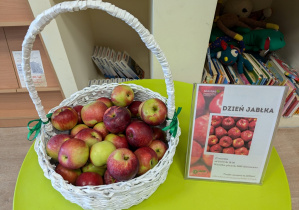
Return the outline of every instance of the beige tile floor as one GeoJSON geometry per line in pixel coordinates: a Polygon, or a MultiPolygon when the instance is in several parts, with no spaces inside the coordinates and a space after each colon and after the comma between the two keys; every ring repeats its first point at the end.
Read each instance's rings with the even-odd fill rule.
{"type": "MultiPolygon", "coordinates": [[[[12,209],[13,203],[13,198],[15,185],[19,170],[23,160],[31,144],[32,143],[26,140],[27,132],[27,128],[23,127],[18,128],[0,128],[0,176],[1,189],[0,192],[0,202],[1,204],[0,209],[7,210],[12,209]]],[[[299,210],[299,137],[299,128],[280,128],[277,132],[274,141],[274,145],[280,156],[284,166],[289,182],[292,200],[292,204],[293,210],[299,210]]]]}

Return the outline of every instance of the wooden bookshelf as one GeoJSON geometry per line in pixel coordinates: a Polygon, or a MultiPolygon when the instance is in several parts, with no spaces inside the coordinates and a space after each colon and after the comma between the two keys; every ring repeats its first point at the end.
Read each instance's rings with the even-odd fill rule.
{"type": "MultiPolygon", "coordinates": [[[[28,27],[34,18],[30,7],[28,1],[20,0],[1,0],[0,3],[0,68],[1,75],[0,80],[0,127],[9,127],[26,126],[29,121],[33,119],[37,119],[38,115],[34,105],[28,93],[27,89],[22,87],[20,81],[16,66],[13,57],[12,51],[22,51],[22,43],[26,34],[28,27]]],[[[47,83],[47,87],[40,87],[36,88],[45,110],[47,112],[54,107],[58,105],[64,98],[59,82],[41,37],[37,36],[32,50],[38,50],[40,51],[42,63],[47,83]]]]}
{"type": "Polygon", "coordinates": [[[0,26],[4,27],[11,26],[22,26],[26,25],[26,26],[30,25],[30,24],[34,18],[29,4],[28,1],[24,0],[1,0],[0,3],[0,26]]]}

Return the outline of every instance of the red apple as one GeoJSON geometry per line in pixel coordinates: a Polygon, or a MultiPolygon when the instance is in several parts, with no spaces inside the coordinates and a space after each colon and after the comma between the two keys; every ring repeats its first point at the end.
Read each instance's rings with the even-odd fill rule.
{"type": "Polygon", "coordinates": [[[249,124],[249,130],[254,132],[256,124],[256,121],[251,121],[249,124]]]}
{"type": "Polygon", "coordinates": [[[201,157],[203,153],[203,149],[200,144],[193,140],[192,142],[192,146],[191,157],[190,164],[192,165],[198,161],[201,157]]]}
{"type": "Polygon", "coordinates": [[[78,132],[74,138],[80,139],[86,142],[89,147],[90,147],[94,144],[98,142],[102,141],[102,137],[100,133],[99,133],[93,129],[89,128],[85,128],[78,132]]]}
{"type": "Polygon", "coordinates": [[[216,128],[220,126],[221,126],[223,118],[223,116],[214,115],[212,116],[211,125],[214,126],[216,128]]]}
{"type": "Polygon", "coordinates": [[[228,132],[222,127],[218,127],[216,128],[215,129],[215,134],[218,139],[220,139],[224,136],[227,135],[228,132]]]}
{"type": "Polygon", "coordinates": [[[81,168],[82,170],[82,172],[94,172],[100,174],[102,176],[103,176],[107,168],[106,165],[102,166],[96,166],[90,162],[88,163],[81,168]]]}
{"type": "Polygon", "coordinates": [[[100,133],[103,139],[109,134],[109,132],[104,123],[105,122],[101,122],[97,123],[96,125],[94,125],[93,129],[97,131],[99,133],[100,133]]]}
{"type": "Polygon", "coordinates": [[[215,133],[215,127],[211,125],[210,128],[209,136],[210,135],[214,135],[215,133]]]}
{"type": "Polygon", "coordinates": [[[83,141],[79,139],[73,138],[64,142],[61,146],[58,156],[58,160],[61,165],[69,169],[76,169],[80,168],[85,165],[88,159],[89,155],[89,148],[87,144],[83,141]]]}
{"type": "Polygon", "coordinates": [[[209,119],[209,115],[204,115],[195,119],[194,128],[193,139],[203,146],[205,145],[207,135],[209,119]]]}
{"type": "Polygon", "coordinates": [[[137,156],[130,150],[126,148],[119,148],[121,149],[116,149],[109,157],[107,161],[107,169],[112,177],[113,177],[119,181],[124,181],[129,180],[135,177],[139,169],[139,164],[137,156]]]}
{"type": "Polygon", "coordinates": [[[93,172],[85,172],[80,175],[79,176],[76,181],[76,186],[94,186],[103,185],[103,180],[102,176],[97,173],[93,172]]]}
{"type": "Polygon", "coordinates": [[[109,141],[114,144],[114,145],[117,149],[120,148],[129,148],[129,145],[125,135],[123,134],[115,134],[111,133],[107,135],[104,140],[107,141],[109,141]]]}
{"type": "Polygon", "coordinates": [[[153,133],[153,140],[160,140],[166,142],[166,134],[161,128],[157,127],[152,127],[153,133]]]}
{"type": "Polygon", "coordinates": [[[142,175],[151,169],[158,163],[158,159],[157,155],[155,151],[149,147],[143,147],[139,148],[133,153],[137,156],[139,164],[139,169],[137,175],[142,175]]]}
{"type": "Polygon", "coordinates": [[[222,122],[222,127],[227,130],[228,130],[235,126],[235,122],[233,118],[231,117],[227,117],[223,119],[222,122]]]}
{"type": "Polygon", "coordinates": [[[239,148],[244,146],[244,142],[242,138],[237,138],[233,140],[233,147],[235,148],[239,148]]]}
{"type": "Polygon", "coordinates": [[[106,97],[101,97],[97,99],[97,101],[101,101],[102,102],[109,108],[113,106],[113,104],[111,100],[112,99],[110,99],[106,97]]]}
{"type": "Polygon", "coordinates": [[[165,120],[167,115],[167,108],[164,102],[161,100],[157,98],[152,98],[145,101],[144,102],[141,108],[140,114],[141,119],[148,124],[154,126],[162,124],[165,120]]]}
{"type": "Polygon", "coordinates": [[[73,128],[71,130],[70,135],[73,137],[82,130],[86,128],[90,128],[86,125],[84,124],[78,124],[73,128]]]}
{"type": "Polygon", "coordinates": [[[58,134],[50,138],[46,145],[46,151],[48,155],[56,161],[58,161],[58,155],[61,145],[66,141],[72,138],[70,137],[72,136],[65,134],[58,134]]]}
{"type": "Polygon", "coordinates": [[[98,101],[94,101],[84,106],[81,111],[81,117],[84,123],[85,124],[90,127],[92,127],[96,124],[103,121],[103,117],[106,110],[108,109],[106,105],[102,102],[98,101]]]}
{"type": "Polygon", "coordinates": [[[71,184],[75,185],[76,181],[78,177],[81,173],[81,170],[80,169],[76,169],[74,170],[63,167],[61,164],[58,164],[56,167],[55,172],[59,174],[63,177],[63,179],[67,181],[71,184]]]}
{"type": "Polygon", "coordinates": [[[113,90],[111,94],[111,100],[114,105],[122,107],[125,107],[131,104],[134,99],[134,93],[131,87],[126,85],[117,85],[113,90]]]}
{"type": "Polygon", "coordinates": [[[205,164],[210,167],[213,165],[213,161],[214,155],[209,155],[203,154],[202,158],[205,164]]]}
{"type": "Polygon", "coordinates": [[[253,137],[253,132],[249,130],[246,130],[241,133],[241,138],[246,142],[251,141],[253,137]]]}
{"type": "Polygon", "coordinates": [[[220,146],[225,147],[230,147],[231,146],[233,141],[231,137],[227,136],[223,136],[220,140],[219,142],[220,146]]]}
{"type": "Polygon", "coordinates": [[[140,117],[138,111],[138,109],[139,107],[142,102],[143,101],[133,101],[128,107],[128,108],[131,113],[132,117],[140,117]]]}
{"type": "Polygon", "coordinates": [[[251,142],[253,141],[248,141],[247,144],[248,151],[249,150],[251,146],[251,142]]]}
{"type": "Polygon", "coordinates": [[[52,117],[51,115],[51,120],[53,127],[57,129],[57,130],[64,131],[72,129],[77,123],[78,121],[78,114],[72,107],[66,106],[63,107],[59,108],[53,112],[52,117]]]}
{"type": "Polygon", "coordinates": [[[106,170],[104,174],[104,184],[108,185],[109,184],[117,183],[119,181],[117,180],[111,176],[108,170],[106,170]]]}
{"type": "Polygon", "coordinates": [[[205,99],[200,91],[198,91],[197,99],[196,110],[196,117],[198,117],[204,114],[205,110],[205,99]]]}
{"type": "Polygon", "coordinates": [[[210,146],[214,145],[218,143],[218,138],[214,135],[210,135],[208,139],[208,145],[210,146]]]}
{"type": "Polygon", "coordinates": [[[214,97],[210,103],[209,107],[209,111],[212,113],[221,113],[222,105],[223,98],[224,92],[225,91],[221,92],[214,97]]]}
{"type": "Polygon", "coordinates": [[[127,108],[123,107],[115,106],[111,106],[113,107],[108,108],[104,114],[103,121],[106,128],[109,131],[116,134],[121,133],[124,131],[131,121],[131,117],[129,112],[127,108]]]}
{"type": "Polygon", "coordinates": [[[241,135],[241,131],[236,127],[231,128],[227,133],[228,133],[228,137],[229,136],[233,139],[239,138],[241,135]]]}
{"type": "Polygon", "coordinates": [[[221,153],[223,148],[218,144],[216,144],[210,147],[210,152],[219,153],[221,153]]]}
{"type": "Polygon", "coordinates": [[[235,149],[235,154],[240,155],[248,155],[249,154],[249,150],[245,147],[243,147],[235,149]]]}
{"type": "Polygon", "coordinates": [[[232,117],[234,120],[236,122],[241,119],[243,118],[241,117],[232,117]]]}
{"type": "Polygon", "coordinates": [[[134,121],[130,123],[126,129],[126,135],[129,145],[130,145],[135,148],[143,147],[145,146],[149,146],[153,139],[153,133],[152,129],[149,125],[142,121],[134,121]]]}
{"type": "Polygon", "coordinates": [[[159,140],[153,140],[149,146],[152,149],[156,152],[158,159],[159,160],[161,160],[164,155],[166,152],[168,147],[167,146],[163,141],[159,140]]]}
{"type": "Polygon", "coordinates": [[[210,177],[211,175],[210,171],[208,169],[204,164],[199,163],[192,166],[191,165],[189,172],[189,176],[202,177],[210,177]]]}
{"type": "Polygon", "coordinates": [[[72,108],[77,112],[78,116],[78,124],[82,124],[83,122],[81,118],[81,111],[83,107],[82,105],[77,105],[72,108]]]}
{"type": "Polygon", "coordinates": [[[241,119],[237,121],[236,126],[237,127],[241,130],[239,131],[244,131],[248,129],[249,124],[248,120],[244,119],[241,119]]]}
{"type": "Polygon", "coordinates": [[[232,147],[226,147],[228,148],[223,148],[223,149],[222,153],[231,154],[235,154],[235,149],[232,147]]]}

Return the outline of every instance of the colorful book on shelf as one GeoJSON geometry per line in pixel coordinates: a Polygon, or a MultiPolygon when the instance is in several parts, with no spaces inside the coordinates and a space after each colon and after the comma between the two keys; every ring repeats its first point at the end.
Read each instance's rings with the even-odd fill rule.
{"type": "Polygon", "coordinates": [[[109,70],[112,74],[113,75],[112,78],[120,78],[120,77],[114,69],[110,64],[109,62],[111,51],[112,50],[108,47],[107,47],[104,56],[103,54],[103,59],[106,65],[107,69],[109,69],[109,70]]]}
{"type": "Polygon", "coordinates": [[[216,58],[212,58],[212,61],[214,65],[217,72],[217,75],[215,84],[222,84],[223,78],[223,74],[222,76],[220,68],[217,63],[217,59],[216,58]]]}
{"type": "Polygon", "coordinates": [[[222,84],[230,84],[230,80],[227,75],[223,66],[219,60],[217,58],[216,60],[217,64],[220,69],[222,76],[223,74],[223,79],[222,84]]]}
{"type": "Polygon", "coordinates": [[[118,52],[115,58],[114,63],[123,74],[123,76],[124,74],[126,78],[133,79],[133,78],[126,69],[122,66],[121,61],[122,56],[122,52],[118,52]]]}
{"type": "Polygon", "coordinates": [[[286,101],[284,105],[284,107],[282,112],[282,116],[285,116],[285,114],[288,109],[292,103],[293,101],[296,97],[296,93],[293,91],[292,93],[287,96],[286,101]]]}
{"type": "Polygon", "coordinates": [[[122,53],[122,57],[120,61],[120,62],[123,68],[135,79],[141,79],[140,75],[137,74],[139,73],[137,73],[135,68],[130,61],[130,63],[129,64],[130,59],[130,55],[129,57],[128,53],[124,52],[122,53]],[[135,69],[135,72],[134,70],[135,69]]]}
{"type": "Polygon", "coordinates": [[[98,68],[105,78],[109,78],[104,69],[102,65],[98,59],[97,58],[98,52],[100,48],[97,46],[95,46],[94,51],[92,57],[93,62],[95,63],[98,68]]]}
{"type": "Polygon", "coordinates": [[[262,76],[263,77],[263,81],[262,84],[265,85],[269,85],[271,83],[272,77],[262,64],[251,54],[248,54],[249,57],[256,68],[262,76]]]}
{"type": "Polygon", "coordinates": [[[244,58],[246,58],[251,64],[253,68],[253,71],[252,72],[262,79],[259,79],[257,85],[263,85],[265,81],[264,75],[262,73],[260,69],[250,56],[249,54],[245,53],[243,53],[244,58]]]}
{"type": "Polygon", "coordinates": [[[274,75],[278,82],[278,85],[283,86],[284,86],[287,80],[286,76],[279,70],[277,66],[273,61],[269,60],[268,60],[266,64],[268,68],[272,73],[274,75]]]}
{"type": "Polygon", "coordinates": [[[229,72],[234,82],[234,84],[241,84],[241,78],[240,80],[236,73],[233,67],[233,66],[228,65],[227,68],[227,69],[229,72]]]}
{"type": "Polygon", "coordinates": [[[112,49],[111,48],[110,54],[108,60],[110,66],[117,74],[119,78],[126,78],[126,77],[118,67],[115,63],[116,57],[116,52],[112,49]]]}
{"type": "Polygon", "coordinates": [[[102,47],[101,52],[99,49],[98,58],[100,62],[101,60],[101,63],[107,74],[110,79],[113,78],[115,78],[113,74],[110,69],[108,62],[106,62],[104,58],[106,57],[107,48],[106,47],[102,47]]]}
{"type": "Polygon", "coordinates": [[[294,79],[295,81],[299,82],[299,71],[290,67],[290,66],[279,58],[278,58],[277,54],[276,56],[271,55],[270,54],[269,59],[272,61],[276,64],[281,71],[282,72],[287,76],[294,79]]]}
{"type": "Polygon", "coordinates": [[[296,96],[292,101],[291,105],[289,107],[286,111],[284,115],[286,117],[290,117],[295,113],[299,106],[299,98],[296,94],[296,96]]]}
{"type": "Polygon", "coordinates": [[[246,70],[248,69],[244,67],[243,73],[251,85],[257,85],[259,81],[255,74],[254,75],[254,71],[252,71],[246,70]]]}
{"type": "Polygon", "coordinates": [[[205,63],[206,70],[207,69],[209,70],[209,74],[212,76],[213,80],[213,84],[215,84],[216,83],[217,73],[216,69],[209,54],[207,52],[207,57],[205,63]]]}
{"type": "Polygon", "coordinates": [[[253,65],[253,69],[252,71],[248,71],[248,70],[245,66],[244,68],[244,72],[246,71],[248,72],[244,75],[248,74],[246,75],[252,75],[250,76],[254,77],[256,82],[255,81],[254,85],[262,85],[264,81],[263,76],[258,70],[259,69],[255,68],[253,61],[252,62],[250,58],[250,60],[248,59],[247,58],[244,52],[243,55],[244,59],[246,59],[253,65]]]}
{"type": "Polygon", "coordinates": [[[224,71],[225,69],[226,74],[228,77],[230,81],[230,84],[237,84],[234,79],[232,74],[231,73],[228,68],[228,66],[224,66],[224,71]]]}
{"type": "Polygon", "coordinates": [[[210,48],[208,48],[207,53],[207,62],[209,69],[209,73],[210,71],[211,76],[215,77],[215,79],[216,81],[217,73],[216,69],[212,61],[212,59],[210,53],[210,48]]]}

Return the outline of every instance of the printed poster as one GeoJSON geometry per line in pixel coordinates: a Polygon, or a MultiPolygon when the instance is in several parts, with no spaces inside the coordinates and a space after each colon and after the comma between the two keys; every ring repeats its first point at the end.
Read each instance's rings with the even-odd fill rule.
{"type": "Polygon", "coordinates": [[[232,85],[195,84],[193,94],[193,107],[191,113],[188,150],[186,159],[185,179],[201,179],[252,183],[261,184],[265,168],[271,149],[271,141],[281,114],[282,104],[285,98],[286,87],[282,86],[264,86],[232,85]]]}

